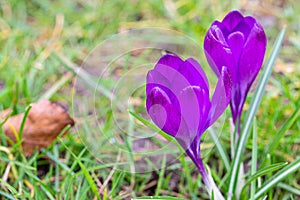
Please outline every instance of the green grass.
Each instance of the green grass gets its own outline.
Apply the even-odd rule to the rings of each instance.
[[[189,0],[167,1],[158,0],[148,1],[109,1],[55,0],[34,1],[2,0],[0,4],[0,109],[12,108],[13,114],[28,111],[28,105],[42,98],[47,98],[69,106],[70,113],[75,115],[78,129],[63,137],[59,136],[56,142],[41,152],[36,152],[30,157],[24,157],[18,143],[8,146],[9,141],[2,132],[0,144],[0,199],[148,199],[142,196],[161,196],[160,199],[171,199],[175,197],[186,199],[210,199],[192,162],[174,145],[170,148],[164,148],[160,151],[151,151],[152,157],[145,157],[142,152],[136,154],[134,144],[139,139],[128,139],[123,135],[124,144],[121,151],[106,144],[104,139],[115,139],[111,133],[114,128],[114,113],[118,108],[112,111],[108,96],[112,95],[111,91],[117,80],[113,77],[101,79],[86,77],[80,80],[87,84],[98,85],[96,93],[96,101],[92,98],[81,97],[74,93],[73,86],[75,82],[74,67],[80,66],[91,50],[112,35],[128,29],[153,26],[173,29],[183,33],[202,45],[205,33],[213,19],[220,19],[233,7],[242,7],[245,13],[255,15],[264,25],[268,38],[267,59],[271,53],[276,37],[282,28],[286,26],[286,33],[278,59],[282,62],[276,62],[257,111],[253,128],[249,123],[248,132],[253,138],[245,143],[242,156],[245,168],[245,177],[251,179],[245,191],[255,197],[267,195],[269,199],[298,199],[300,192],[299,156],[300,152],[300,125],[299,116],[300,81],[299,65],[300,41],[299,16],[300,6],[296,0],[290,0],[281,5],[274,0],[271,5],[263,4],[270,10],[276,10],[267,17],[263,15],[258,6],[226,3],[226,1],[203,1]],[[229,110],[227,110],[222,134],[213,133],[212,139],[207,132],[203,144],[204,161],[209,167],[213,178],[223,192],[228,191],[230,179],[230,166],[234,162],[230,158],[230,143]],[[133,108],[125,108],[133,112],[120,117],[130,118],[127,132],[135,135],[137,131],[133,125],[144,126],[134,117],[144,112],[144,87],[134,92],[135,97],[142,102]],[[160,52],[147,51],[136,57],[128,54],[123,64],[123,69],[130,69],[132,63],[146,63],[153,54],[158,58]],[[129,163],[142,159],[153,171],[146,173],[130,173],[137,169]],[[89,120],[93,119],[94,115],[77,115],[78,109],[87,109],[87,114],[90,108],[96,107],[99,117],[99,124],[90,124]],[[209,70],[203,53],[198,58],[206,71]],[[87,147],[86,135],[95,139],[96,144]],[[164,147],[162,139],[153,138],[150,143]],[[168,153],[179,156],[172,163],[168,162]],[[248,109],[254,92],[250,92],[245,109]],[[216,137],[220,138],[218,146],[212,149],[213,141]],[[93,98],[95,88],[85,94]],[[101,138],[96,137],[100,129],[105,133]],[[72,106],[75,101],[82,102],[78,107]],[[106,158],[105,163],[101,162],[98,158]],[[269,179],[276,173],[277,179]],[[77,77],[84,76],[81,70]],[[105,59],[110,59],[110,55],[106,55]],[[293,171],[292,175],[284,176]],[[144,136],[148,133],[140,132]]]

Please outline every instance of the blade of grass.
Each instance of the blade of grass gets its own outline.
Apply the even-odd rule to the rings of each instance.
[[[273,176],[273,178],[272,178],[267,181],[259,188],[254,197],[256,199],[257,199],[262,196],[268,191],[277,185],[282,180],[295,171],[300,169],[300,157],[293,162],[289,164]]]
[[[66,180],[67,184],[61,184],[61,187],[64,192],[62,193],[64,194],[60,193],[55,197],[58,199],[72,199],[72,200],[76,199],[75,196],[76,194],[77,196],[79,192],[81,195],[82,191],[81,190],[82,184],[80,184],[78,176],[76,179],[71,177],[72,176],[68,175],[63,179]],[[69,186],[74,184],[78,185],[77,186],[76,188],[76,192],[73,190],[75,189]],[[64,188],[64,187],[63,185],[67,185],[70,187]],[[74,183],[75,182],[77,183]]]
[[[16,189],[12,186],[6,182],[0,179],[1,187],[4,187],[8,189],[13,195],[17,195],[18,193]]]
[[[252,152],[251,169],[251,176],[252,176],[256,173],[257,165],[257,127],[256,118],[254,118],[253,126],[253,130],[252,147]],[[252,200],[254,200],[254,196],[256,188],[256,181],[252,181],[251,183],[250,198]]]
[[[272,52],[261,77],[259,81],[258,86],[255,91],[255,93],[251,101],[250,108],[247,113],[245,119],[244,125],[241,133],[235,153],[233,161],[231,168],[231,172],[228,193],[228,200],[231,200],[234,196],[236,187],[237,179],[240,167],[240,165],[245,148],[247,142],[249,137],[249,131],[251,127],[254,117],[257,111],[263,95],[267,83],[274,65],[276,59],[280,49],[285,33],[285,29],[283,29],[277,38],[273,48]]]
[[[121,187],[120,184],[122,184],[123,178],[125,177],[125,173],[121,172],[120,173],[115,180],[115,178],[113,179],[114,181],[112,183],[112,185],[109,196],[110,196],[110,198],[114,197],[114,195],[117,196],[117,194],[116,194],[120,187]]]
[[[58,53],[54,52],[53,55],[60,60],[65,67],[69,70],[76,74],[80,79],[94,90],[96,90],[100,92],[108,98],[112,100],[114,99],[115,95],[102,85],[94,81],[93,80],[92,76],[82,68],[78,67],[64,56]]]
[[[83,200],[81,199],[86,199],[89,195],[88,191],[90,190],[88,183],[89,184],[88,182],[84,181],[84,179],[83,177],[82,183],[81,190],[79,194],[79,198],[77,199]]]
[[[297,120],[300,113],[300,105],[298,105],[298,106],[294,112],[284,124],[281,128],[276,134],[274,138],[275,139],[270,140],[270,144],[269,142],[267,153],[271,153],[276,149],[279,144],[280,140],[281,140],[285,133],[294,123]]]
[[[175,197],[165,196],[148,196],[144,197],[140,197],[132,199],[133,200],[185,200],[182,198]]]
[[[289,185],[283,183],[279,183],[277,187],[279,187],[286,190],[287,191],[288,191],[296,195],[300,196],[300,189],[295,188]]]
[[[19,96],[19,83],[20,82],[16,81],[14,87],[14,93],[12,101],[13,106],[12,107],[12,111],[13,113],[12,112],[13,115],[18,113],[17,104],[18,106]]]
[[[67,172],[71,174],[72,175],[74,175],[74,171],[73,173],[71,170],[67,165],[60,161],[59,157],[57,156],[59,155],[54,155],[50,153],[52,152],[47,151],[47,152],[44,150],[41,151],[43,152],[52,160],[59,166]]]
[[[166,154],[163,155],[163,156],[161,168],[159,175],[159,177],[157,185],[155,192],[155,196],[158,196],[160,193],[160,188],[161,190],[162,183],[164,179],[165,170],[166,166]]]
[[[39,98],[42,99],[49,99],[56,93],[57,93],[58,90],[72,79],[73,75],[71,72],[68,72],[59,80],[48,90]]]
[[[29,170],[34,170],[35,168],[31,166],[29,166],[25,164],[22,162],[14,160],[11,160],[6,158],[0,157],[0,160],[8,163],[10,162],[15,165],[26,169]],[[15,177],[15,173],[13,173],[14,175]]]
[[[39,184],[40,188],[44,191],[48,198],[48,199],[52,199],[54,200],[55,192],[51,187],[47,185],[35,175],[31,172],[26,170],[24,173],[25,173],[34,180],[34,182]]]
[[[223,161],[227,171],[231,170],[230,169],[230,164],[228,156],[219,139],[215,132],[212,128],[209,128],[208,131],[214,142],[216,146],[217,150],[221,157]]]
[[[147,120],[140,116],[134,112],[129,110],[128,112],[134,117],[148,127],[152,129],[161,135],[167,140],[174,143],[175,144],[180,148],[181,148],[181,147],[175,139],[169,135],[164,132],[155,125]]]
[[[79,183],[78,186],[77,191],[75,195],[76,195],[75,198],[75,200],[80,200],[80,195],[87,195],[82,191],[83,183],[82,185],[83,180],[82,182],[83,177],[84,176],[80,177],[77,177],[78,183]],[[75,179],[71,178],[69,178],[73,181]],[[79,191],[81,192],[78,192]]]
[[[27,117],[29,113],[29,111],[30,111],[32,106],[30,105],[29,105],[26,110],[24,114],[24,117],[23,117],[19,131],[19,139],[22,140],[22,137],[23,131]]]
[[[84,173],[85,177],[86,177],[89,184],[93,193],[94,193],[97,198],[97,199],[101,199],[101,198],[98,192],[97,187],[97,186],[94,181],[92,177],[89,172],[85,166],[81,161],[71,150],[72,149],[69,149],[65,143],[60,139],[61,144],[63,144],[63,145],[67,150],[74,158],[79,165],[82,170]]]
[[[132,175],[131,178],[130,182],[131,182],[130,186],[132,190],[133,190],[135,182],[135,175],[136,169],[134,163],[134,155],[132,146],[133,144],[131,136],[130,138],[129,138],[124,135],[126,143],[126,146],[128,150],[128,156],[130,164],[130,171]],[[134,117],[128,113],[129,117],[128,132],[129,135],[134,135]],[[132,106],[133,105],[129,105],[130,109]]]
[[[59,185],[60,179],[59,181],[60,171],[59,165],[56,161],[55,166],[55,176],[54,185],[55,191],[59,191]],[[58,158],[59,156],[59,151],[57,145],[54,145],[53,152],[54,150],[53,154],[54,152],[54,156]]]
[[[243,187],[241,195],[242,194],[244,195],[247,188],[249,184],[253,182],[254,180],[258,179],[258,178],[263,176],[274,171],[278,170],[287,165],[286,161],[285,163],[277,163],[264,168],[258,171],[254,174],[249,177],[247,181]]]
[[[15,198],[11,195],[7,193],[5,193],[5,192],[0,190],[0,196],[2,196],[6,198],[11,200],[15,200],[17,198]]]

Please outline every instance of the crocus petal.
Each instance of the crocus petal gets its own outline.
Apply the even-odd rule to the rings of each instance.
[[[221,32],[217,34],[222,34],[222,29],[223,25],[219,23],[211,26],[206,35],[204,41],[204,48],[206,57],[209,64],[217,76],[219,77],[223,66],[226,66],[229,70],[229,71],[233,72],[235,68],[235,61],[230,48],[228,44],[227,43],[225,44],[215,37],[215,32]],[[236,77],[232,77],[233,80]]]
[[[266,36],[262,28],[259,24],[255,23],[248,37],[240,56],[238,72],[238,76],[239,78],[237,84],[233,87],[232,94],[233,92],[231,106],[233,118],[235,124],[236,118],[241,116],[243,106],[249,90],[262,65],[266,49],[266,45],[267,41]]]
[[[151,118],[156,125],[165,132],[175,137],[177,134],[180,127],[180,125],[182,130],[184,126],[181,126],[181,115],[177,110],[181,108],[175,108],[166,92],[159,87],[154,87],[147,96],[146,104],[147,110]]]
[[[180,73],[175,73],[172,83],[176,82],[176,85],[186,86],[184,88],[181,88],[181,90],[187,87],[187,86],[194,85],[200,86],[205,90],[208,92],[209,89],[208,82],[207,78],[198,62],[191,58],[189,58],[178,68],[178,72]],[[186,84],[188,80],[188,84],[186,85]]]
[[[189,82],[191,82],[195,81],[199,75],[197,76],[195,72],[197,72],[197,70],[193,69],[195,67],[191,66],[186,66],[185,61],[181,60],[178,56],[170,54],[166,54],[159,60],[154,69],[157,73],[161,74],[166,79],[169,84],[169,88],[174,95],[178,96],[182,89],[192,84]],[[154,82],[156,82],[156,79],[154,79]],[[176,82],[176,84],[173,83]]]
[[[224,25],[218,21],[214,21],[210,29],[209,29],[207,34],[211,37],[216,41],[224,46],[227,46],[227,43],[226,39],[229,33],[230,33]]]
[[[208,92],[209,86],[209,85],[207,77],[205,73],[200,65],[196,60],[192,58],[189,58],[185,61],[191,64],[196,70],[197,68],[198,74],[199,72],[200,77],[197,77],[196,80],[200,82],[196,83],[198,82],[195,82],[195,85],[200,85],[204,87],[205,86],[204,90],[205,89],[207,89]]]
[[[168,88],[170,87],[170,83],[168,79],[160,73],[158,71],[154,70],[150,70],[147,75],[146,81],[147,79],[146,91],[147,95],[154,87],[161,86]]]
[[[207,115],[210,108],[210,101],[208,93],[203,89],[199,86],[187,86],[189,87],[185,88],[179,96],[178,99],[180,103],[181,109],[181,113],[186,124],[191,132],[198,133],[196,132],[201,132],[203,125],[203,121],[204,123],[207,119]]]
[[[178,100],[180,103],[182,119],[184,122],[180,128],[179,134],[175,138],[182,144],[185,149],[190,147],[190,146],[195,139],[196,143],[200,144],[200,138],[203,132],[205,131],[204,126],[207,120],[208,116],[208,112],[210,109],[210,101],[209,96],[205,89],[203,89],[199,86],[189,86],[182,90],[181,94],[178,96]],[[185,125],[189,132],[183,132]]]
[[[162,56],[154,68],[154,70],[159,72],[164,76],[169,79],[170,83],[172,80],[172,76],[173,78],[176,72],[177,72],[179,68],[184,62],[182,59],[175,55],[171,54],[167,54],[163,56]]]
[[[249,16],[246,17],[242,20],[240,22],[234,29],[232,32],[232,33],[237,32],[241,32],[243,34],[245,39],[249,37],[248,36],[255,22],[255,19]]]
[[[228,43],[230,47],[235,61],[235,65],[238,65],[239,60],[240,56],[241,53],[243,48],[244,42],[244,34],[238,31],[237,32],[231,33],[228,37]]]
[[[236,84],[232,86],[231,94],[231,100],[230,104],[233,121],[234,124],[236,124],[236,119],[238,119],[240,118],[243,106],[246,96],[245,97],[245,92],[241,91],[240,86],[239,84]],[[242,94],[243,92],[243,96]]]
[[[225,17],[222,22],[223,25],[231,32],[239,23],[244,18],[241,13],[235,10],[230,12],[225,16]]]
[[[261,26],[257,23],[255,23],[246,41],[242,52],[240,57],[239,68],[239,80],[240,80],[239,84],[241,84],[241,90],[246,90],[244,89],[249,88],[252,83],[257,75],[262,65],[266,49],[266,47],[267,41],[266,36]]]
[[[210,114],[210,120],[208,126],[212,125],[220,116],[225,110],[227,107],[230,101],[231,97],[231,93],[232,83],[230,75],[226,67],[223,67],[222,70],[221,75],[218,82],[214,93],[212,98]]]

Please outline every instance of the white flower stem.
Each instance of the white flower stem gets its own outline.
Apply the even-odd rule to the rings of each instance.
[[[207,172],[205,168],[202,160],[200,156],[201,155],[193,155],[195,154],[191,151],[193,150],[187,149],[189,150],[186,150],[187,155],[190,157],[195,164],[198,170],[202,177],[203,182],[205,185],[210,197],[214,196],[214,199],[219,200],[224,200],[224,198],[222,194],[215,183],[213,179]]]

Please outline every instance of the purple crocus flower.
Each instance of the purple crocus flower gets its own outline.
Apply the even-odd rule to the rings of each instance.
[[[147,76],[146,93],[146,105],[148,113],[155,124],[166,133],[174,137],[185,150],[187,154],[196,165],[203,178],[204,182],[211,192],[210,182],[200,156],[200,140],[201,136],[209,126],[213,124],[224,111],[228,105],[230,100],[231,84],[231,80],[226,67],[223,67],[212,100],[210,100],[209,87],[207,78],[204,72],[198,62],[191,58],[184,61],[175,55],[167,54],[160,59],[153,70],[149,71]]]
[[[226,66],[230,72],[232,80],[232,95],[230,105],[234,124],[236,124],[236,119],[238,126],[237,132],[239,133],[240,129],[240,120],[244,103],[249,89],[258,73],[262,65],[265,53],[267,41],[266,36],[262,27],[253,17],[249,16],[243,17],[241,13],[237,11],[232,11],[226,15],[222,22],[217,21],[213,22],[204,39],[204,46],[205,52],[208,62],[218,77],[222,71],[223,66]]]

